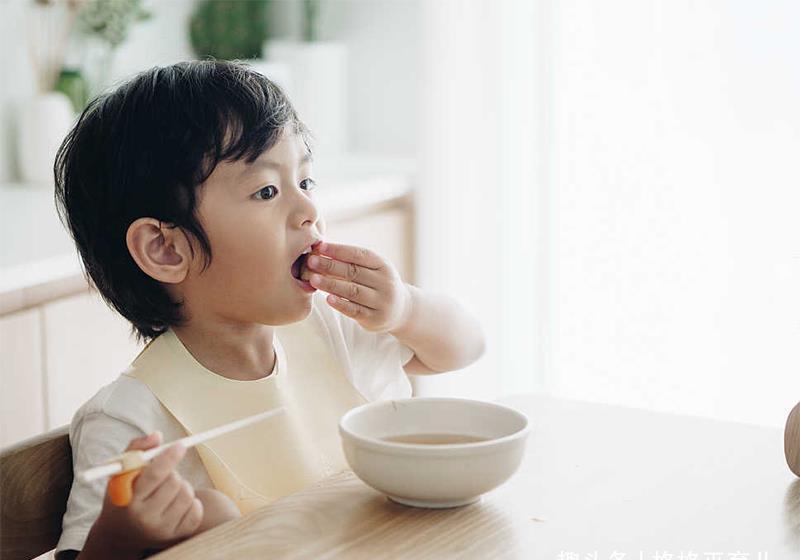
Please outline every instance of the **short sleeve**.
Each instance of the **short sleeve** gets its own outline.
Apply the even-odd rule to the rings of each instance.
[[[396,337],[387,333],[380,333],[366,330],[356,321],[344,315],[339,314],[345,341],[354,359],[366,367],[378,367],[386,363],[398,363],[403,367],[414,355],[414,350],[400,342]]]
[[[322,317],[332,335],[333,343],[346,362],[353,382],[360,391],[370,400],[411,397],[411,384],[403,368],[414,355],[414,351],[390,334],[365,330],[357,321],[333,309],[325,300],[326,295],[322,292],[315,292],[315,307]]]
[[[110,458],[122,454],[132,439],[141,437],[156,430],[161,431],[165,442],[173,441],[187,434],[144,383],[123,374],[115,381],[102,389],[76,412],[70,425],[70,443],[72,448],[73,470],[76,474],[84,470],[101,464]],[[57,553],[63,550],[81,550],[92,526],[100,513],[104,499],[107,479],[100,479],[87,484],[74,475],[65,513],[62,522],[62,533],[56,549]],[[209,488],[213,486],[196,450],[190,448],[176,469],[195,488]]]
[[[134,426],[100,412],[93,412],[83,416],[76,415],[70,427],[70,439],[73,457],[73,471],[77,473],[101,463],[123,452],[130,440],[145,435],[142,431]],[[91,527],[101,511],[105,493],[106,479],[100,479],[87,483],[74,476],[62,525],[62,532],[56,550],[81,550]]]

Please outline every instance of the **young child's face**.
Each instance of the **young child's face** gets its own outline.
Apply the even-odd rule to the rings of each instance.
[[[312,296],[292,275],[292,265],[299,255],[323,237],[325,227],[311,191],[315,186],[307,149],[301,137],[287,130],[276,144],[250,165],[243,161],[219,163],[199,192],[198,214],[211,246],[212,260],[208,268],[202,272],[202,258],[195,258],[186,282],[183,296],[190,312],[202,309],[203,316],[211,314],[227,322],[279,325],[302,320],[311,312]]]

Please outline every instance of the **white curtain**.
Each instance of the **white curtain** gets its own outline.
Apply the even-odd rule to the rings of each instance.
[[[505,2],[446,0],[422,3],[423,36],[420,86],[422,91],[421,170],[418,185],[418,279],[424,287],[448,292],[462,301],[480,318],[488,337],[488,348],[483,360],[457,373],[418,378],[419,395],[442,394],[490,399],[505,393],[529,391],[540,388],[542,378],[539,325],[543,315],[537,304],[543,297],[537,266],[540,227],[541,168],[537,165],[541,126],[537,122],[537,43],[535,3],[518,1]]]
[[[800,4],[788,0],[759,3],[721,1],[556,0],[446,1],[424,2],[422,165],[419,183],[420,282],[427,287],[449,291],[467,303],[482,319],[491,343],[486,358],[463,372],[421,379],[420,394],[449,394],[489,398],[503,393],[540,390],[562,396],[779,426],[800,396],[800,116]]]

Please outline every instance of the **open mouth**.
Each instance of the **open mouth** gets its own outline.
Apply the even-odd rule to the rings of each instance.
[[[319,239],[309,246],[293,261],[290,269],[292,277],[293,277],[299,287],[304,291],[310,293],[317,291],[317,290],[306,278],[310,278],[310,273],[307,266],[307,260],[314,250],[321,242]]]
[[[305,269],[306,261],[309,253],[304,253],[299,256],[293,263],[291,269],[292,276],[300,281],[303,272]]]

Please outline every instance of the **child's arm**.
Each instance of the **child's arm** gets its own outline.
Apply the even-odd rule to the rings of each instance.
[[[415,356],[406,366],[406,372],[410,374],[420,374],[449,371],[462,368],[477,360],[485,351],[485,339],[480,325],[476,319],[465,311],[456,301],[449,297],[424,291],[414,286],[405,284],[410,293],[410,311],[405,321],[400,326],[388,331],[404,344],[414,350]]]
[[[192,486],[177,474],[175,468],[187,451],[183,446],[178,445],[170,448],[156,457],[144,467],[134,482],[132,502],[126,507],[118,507],[112,504],[107,493],[99,516],[93,525],[78,559],[106,558],[137,559],[148,549],[168,547],[190,536],[197,531],[203,518],[203,504],[196,498]],[[160,434],[151,434],[132,441],[126,450],[151,448],[160,444]]]
[[[442,372],[462,368],[476,360],[483,354],[485,346],[484,336],[479,323],[454,300],[446,296],[429,293],[403,282],[394,266],[387,260],[367,249],[324,242],[318,245],[307,262],[309,269],[301,275],[315,287],[330,293],[327,300],[333,308],[354,319],[364,328],[371,331],[388,332],[415,351],[415,357],[406,367],[406,373]]]

